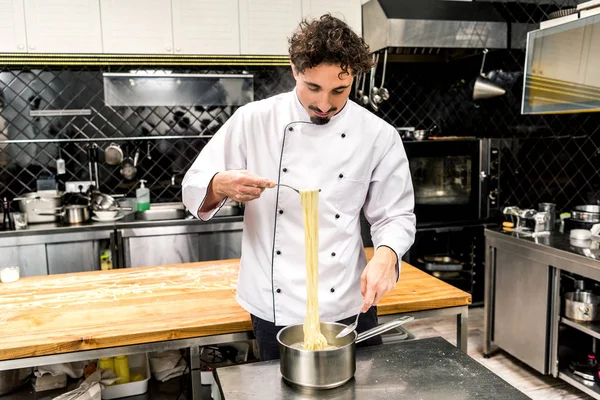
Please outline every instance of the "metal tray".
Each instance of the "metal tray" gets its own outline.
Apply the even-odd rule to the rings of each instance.
[[[419,263],[423,264],[424,269],[428,271],[461,271],[463,268],[463,263],[457,260],[447,256],[426,256],[418,259]]]

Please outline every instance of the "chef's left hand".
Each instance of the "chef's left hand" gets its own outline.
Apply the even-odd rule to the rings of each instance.
[[[394,251],[387,247],[382,246],[377,248],[372,258],[365,268],[361,276],[361,291],[364,301],[362,312],[366,312],[370,307],[377,304],[381,298],[395,287],[396,283],[396,269],[397,257]]]

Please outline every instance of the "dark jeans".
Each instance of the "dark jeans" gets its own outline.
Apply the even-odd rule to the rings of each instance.
[[[251,315],[253,330],[257,343],[259,351],[259,359],[262,361],[279,359],[280,355],[278,343],[276,337],[277,333],[285,326],[277,326],[273,323]],[[356,332],[361,333],[378,325],[377,310],[374,305],[367,312],[360,315]],[[382,344],[382,337],[379,335],[356,344],[357,348]],[[355,321],[356,315],[336,322],[349,325]]]

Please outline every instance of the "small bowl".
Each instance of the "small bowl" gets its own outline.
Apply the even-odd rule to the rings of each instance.
[[[117,217],[118,213],[118,209],[114,211],[94,211],[94,213],[99,220],[111,220]]]

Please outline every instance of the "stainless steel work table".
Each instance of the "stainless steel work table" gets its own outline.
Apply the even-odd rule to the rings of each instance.
[[[328,390],[311,391],[293,387],[284,381],[280,373],[279,360],[217,368],[215,374],[224,400],[259,400],[334,399],[372,400],[383,399],[419,399],[423,400],[456,399],[528,399],[528,397],[442,338],[438,337],[362,348],[356,351],[356,372],[353,379],[341,387]]]

